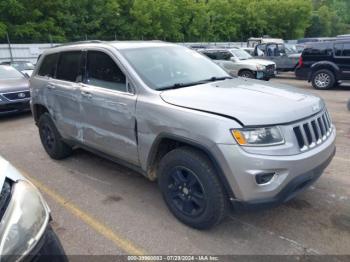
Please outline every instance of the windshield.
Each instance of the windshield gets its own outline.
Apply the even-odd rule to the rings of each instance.
[[[291,54],[298,53],[298,51],[296,47],[296,45],[288,44],[285,45],[285,50],[287,54]]]
[[[237,57],[241,60],[246,60],[252,58],[252,57],[249,53],[244,50],[240,49],[231,49],[230,51]]]
[[[15,69],[9,66],[0,66],[0,79],[14,79],[23,78],[23,75]]]
[[[11,65],[19,71],[28,70],[34,70],[34,65],[32,63],[28,62],[15,62],[11,64]]]
[[[217,65],[204,56],[193,50],[179,46],[165,46],[161,47],[153,47],[121,50],[121,52],[145,83],[155,90],[160,90],[166,87],[175,86],[183,86],[209,79],[215,79],[229,77],[227,73]]]

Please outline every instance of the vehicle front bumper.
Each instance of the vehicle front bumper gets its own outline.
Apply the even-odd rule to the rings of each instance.
[[[34,248],[30,253],[20,259],[21,261],[30,262],[39,262],[43,261],[44,262],[48,261],[53,262],[67,262],[68,260],[60,241],[50,225],[49,223],[44,233]],[[18,255],[10,255],[8,256],[2,256],[3,261],[16,261],[21,257]]]
[[[269,70],[257,71],[256,74],[256,78],[259,79],[268,79],[273,78],[276,76],[276,72],[275,69],[273,70]]]
[[[215,147],[215,153],[220,166],[233,192],[233,196],[231,200],[236,206],[251,207],[262,207],[278,205],[291,199],[298,193],[304,190],[319,178],[334,156],[335,152],[335,141],[336,133],[335,128],[330,136],[324,143],[313,149],[306,152],[295,155],[285,156],[273,156],[253,154],[247,152],[238,145],[228,145],[220,144]],[[270,182],[262,185],[257,184],[255,175],[263,173],[276,173]]]
[[[24,258],[24,261],[40,262],[41,261],[64,262],[68,261],[68,260],[60,242],[60,241],[50,225],[49,225],[38,243],[35,248],[31,251],[29,255]]]
[[[29,99],[27,99],[19,101],[7,101],[0,97],[1,101],[0,102],[0,115],[3,115],[13,113],[28,111],[30,111]]]

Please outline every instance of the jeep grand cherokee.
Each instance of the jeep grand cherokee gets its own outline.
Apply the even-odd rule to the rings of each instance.
[[[185,224],[200,229],[208,228],[220,222],[229,208],[229,204],[245,207],[268,206],[287,201],[314,182],[322,173],[334,155],[336,131],[322,99],[291,87],[232,77],[208,58],[188,48],[164,42],[94,42],[78,43],[52,48],[42,55],[30,81],[32,97],[31,106],[44,149],[54,159],[62,159],[69,156],[74,148],[81,147],[130,167],[152,180],[157,180],[165,201],[172,213]]]

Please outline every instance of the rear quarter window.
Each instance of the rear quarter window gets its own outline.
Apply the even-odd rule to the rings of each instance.
[[[40,66],[38,73],[39,76],[54,77],[55,77],[56,70],[57,66],[58,58],[58,53],[54,54],[52,54],[46,55],[43,59],[43,61]]]
[[[321,45],[316,45],[308,46],[304,49],[303,53],[303,57],[320,57],[331,56],[333,52],[333,49],[331,45],[327,44],[319,44]]]
[[[343,51],[342,55],[348,57],[350,57],[350,43],[344,43]]]
[[[334,50],[336,58],[337,57],[350,57],[350,43],[338,43],[334,45]]]

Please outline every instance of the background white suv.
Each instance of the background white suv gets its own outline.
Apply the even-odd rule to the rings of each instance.
[[[272,61],[260,59],[255,59],[247,52],[243,49],[239,48],[233,48],[229,49],[206,49],[200,50],[201,53],[207,56],[213,60],[230,74],[230,75],[263,80],[268,80],[276,75],[276,63]]]

